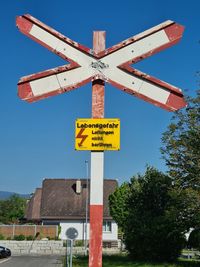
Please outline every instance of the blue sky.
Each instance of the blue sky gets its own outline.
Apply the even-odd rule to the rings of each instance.
[[[138,63],[136,68],[172,84],[187,91],[188,95],[194,95],[197,88],[197,81],[196,72],[200,69],[199,58],[200,52],[199,35],[200,21],[199,13],[200,7],[200,2],[196,0],[185,1],[169,0],[164,3],[158,0],[146,1],[136,1],[132,0],[120,1],[113,0],[89,1],[69,1],[65,0],[49,1],[30,0],[26,1],[9,0],[1,2],[0,15],[1,53],[0,126],[0,191],[14,191],[20,193],[29,193],[34,191],[36,187],[40,187],[44,178],[86,178],[86,171],[85,160],[90,161],[90,151],[74,151],[74,123],[77,118],[91,118],[91,83],[72,92],[53,97],[31,104],[24,102],[17,97],[17,83],[20,77],[65,64],[65,61],[19,32],[15,25],[15,16],[28,13],[72,39],[88,47],[92,47],[92,35],[94,30],[106,30],[106,48],[169,19],[185,26],[184,36],[180,43]],[[128,180],[135,174],[144,172],[147,164],[157,167],[159,170],[166,171],[165,163],[161,158],[160,150],[162,134],[166,129],[173,114],[124,93],[110,85],[106,84],[105,103],[105,118],[121,118],[121,151],[105,152],[105,178],[118,179],[119,183]]]

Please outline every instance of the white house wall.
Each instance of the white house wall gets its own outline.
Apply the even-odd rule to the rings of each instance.
[[[77,239],[80,240],[84,240],[85,238],[85,222],[76,220],[72,221],[61,221],[60,224],[61,228],[61,232],[59,236],[60,239],[65,240],[67,239],[66,234],[67,229],[71,227],[76,228],[77,232],[78,230],[78,235]],[[106,240],[113,241],[111,240],[115,241],[118,240],[118,229],[117,224],[113,221],[112,220],[111,232],[103,232],[103,241],[108,241]],[[88,225],[87,230],[88,240],[89,238],[89,222]]]
[[[109,240],[109,241],[113,240],[114,241],[118,240],[118,227],[116,223],[117,222],[112,221],[111,230],[111,232],[103,232],[103,239],[104,241]]]
[[[78,240],[82,240],[84,236],[83,234],[84,232],[84,227],[83,222],[79,221],[62,221],[64,222],[60,222],[61,230],[61,232],[59,236],[60,239],[65,240],[67,239],[66,234],[67,229],[72,227],[76,229],[78,232],[77,240],[78,238]]]

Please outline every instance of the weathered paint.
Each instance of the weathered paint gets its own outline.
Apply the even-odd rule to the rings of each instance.
[[[42,42],[39,40],[34,36],[31,34],[31,30],[34,25],[43,30],[51,35],[57,37],[55,38],[63,41],[75,48],[87,53],[91,53],[91,49],[88,48],[74,41],[58,32],[52,28],[46,25],[37,19],[32,16],[28,14],[26,14],[22,16],[17,16],[16,21],[17,26],[22,33],[28,36],[32,39],[51,50],[53,52],[54,52],[52,48],[46,43]],[[59,55],[62,57],[62,54]]]
[[[103,205],[90,205],[90,234],[89,253],[89,267],[102,267],[102,225],[103,209]]]
[[[70,91],[87,83],[93,80],[93,99],[92,116],[98,118],[103,109],[104,90],[102,90],[105,81],[128,93],[169,111],[174,111],[187,105],[180,89],[163,81],[134,69],[130,65],[139,61],[173,45],[181,39],[183,33],[184,27],[172,21],[167,21],[144,32],[130,38],[108,49],[90,49],[77,43],[54,30],[38,20],[29,15],[17,17],[17,25],[20,31],[69,62],[70,64],[31,75],[21,78],[18,84],[18,94],[24,101],[33,102],[51,96]],[[95,47],[103,47],[105,41],[98,37],[101,35],[105,38],[105,32],[96,32],[93,45]]]
[[[44,77],[46,78],[40,79],[36,79],[32,81],[28,82],[28,81],[23,83],[23,82],[18,83],[18,95],[21,99],[25,100],[30,103],[47,98],[48,97],[58,95],[62,93],[70,91],[78,88],[91,81],[91,78],[87,78],[87,76],[85,80],[79,82],[71,83],[65,85],[65,76],[63,79],[63,84],[62,84],[58,75],[53,75],[49,76]],[[53,79],[56,82],[52,83]]]
[[[102,267],[102,236],[103,214],[103,190],[104,168],[104,151],[91,151],[91,166],[90,189],[90,228],[89,251],[89,267]],[[92,82],[92,118],[100,118],[100,119],[104,117],[104,81],[99,79]],[[103,50],[105,50],[105,31],[98,31],[93,33],[93,49],[94,53],[98,53]]]
[[[158,32],[164,30],[170,41],[170,42],[166,45],[171,46],[176,43],[181,39],[184,29],[184,27],[172,21],[169,20],[162,23],[143,32],[129,38],[95,55],[96,57],[101,58],[104,56],[108,55],[115,52],[120,49],[130,45],[130,44],[138,42],[143,39],[145,39],[149,36],[153,35]],[[167,47],[162,47],[158,49],[160,51],[166,48]],[[145,54],[144,57],[145,59]],[[139,62],[139,57],[138,60]]]
[[[92,117],[95,118],[103,118],[104,116],[104,84],[105,84],[103,80],[98,80],[100,79],[93,81],[92,90]]]
[[[122,73],[123,77],[119,80],[120,75],[114,80],[106,80],[111,84],[121,90],[129,94],[142,99],[143,100],[169,111],[174,111],[179,109],[185,107],[187,103],[185,101],[182,93],[179,88],[178,88],[158,79],[147,74],[141,72],[134,69],[129,66],[126,67],[130,71],[127,76],[127,72]],[[174,101],[169,101],[169,97],[172,100],[174,97]],[[123,84],[120,82],[124,81]],[[156,92],[156,95],[153,94]],[[164,98],[161,96],[165,96]],[[118,80],[118,82],[115,81]]]

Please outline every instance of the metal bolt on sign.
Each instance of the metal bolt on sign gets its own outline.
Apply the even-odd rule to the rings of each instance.
[[[129,94],[169,111],[175,111],[186,106],[182,91],[178,88],[163,81],[142,72],[132,67],[132,64],[136,63],[177,43],[182,37],[184,27],[181,25],[169,20],[141,33],[134,36],[109,48],[105,48],[105,31],[96,31],[93,35],[93,49],[88,48],[74,41],[51,28],[30,15],[29,14],[17,17],[17,26],[21,32],[59,56],[69,62],[69,64],[30,75],[21,78],[18,83],[18,94],[21,99],[30,102],[36,101],[73,90],[89,82],[92,82],[92,118],[100,119],[104,117],[104,87],[106,82]],[[90,229],[89,252],[89,267],[102,267],[102,232],[103,210],[103,193],[104,159],[104,154],[103,149],[100,151],[91,151],[91,167],[90,190]]]

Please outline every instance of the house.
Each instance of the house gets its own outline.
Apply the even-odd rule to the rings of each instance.
[[[68,228],[73,227],[78,231],[78,240],[85,240],[87,235],[87,239],[89,239],[89,191],[90,184],[88,180],[88,189],[87,186],[87,179],[44,179],[43,181],[42,188],[37,188],[34,193],[27,206],[26,215],[26,219],[29,221],[46,225],[57,225],[61,226],[61,231],[59,237],[64,240],[66,238],[66,232]],[[114,192],[117,187],[117,180],[104,179],[104,197],[103,204],[104,202],[103,217],[103,241],[108,243],[116,242],[118,239],[118,228],[116,222],[112,218],[109,211],[109,207],[108,198],[110,194]],[[87,201],[87,195],[88,197],[88,206],[86,209]],[[87,210],[87,216],[85,215]]]
[[[40,211],[41,204],[42,188],[37,188],[35,191],[35,192],[30,199],[27,204],[26,210],[25,214],[26,220],[33,222],[37,224],[41,222]]]

